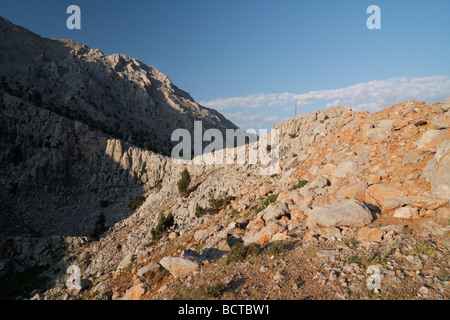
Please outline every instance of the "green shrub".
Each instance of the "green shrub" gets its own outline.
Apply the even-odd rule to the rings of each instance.
[[[105,220],[105,215],[102,211],[97,218],[96,222],[95,223],[93,231],[91,235],[92,238],[97,239],[99,238],[100,234],[101,234],[106,231]]]
[[[155,228],[151,228],[152,241],[158,240],[166,230],[172,226],[173,226],[174,222],[174,217],[172,213],[169,213],[167,217],[163,214],[162,213],[160,217],[158,223]]]
[[[181,179],[179,180],[177,184],[179,193],[184,196],[185,195],[188,193],[188,189],[191,179],[189,172],[187,169],[188,168],[185,168],[181,175]]]
[[[410,252],[411,254],[420,255],[426,255],[430,257],[435,257],[436,250],[435,249],[432,245],[431,241],[423,240],[421,241],[419,241]]]
[[[156,189],[159,190],[162,188],[162,184],[163,180],[161,179],[159,179],[159,181],[158,179],[152,187],[150,187],[150,190]]]
[[[348,256],[347,261],[349,263],[360,263],[362,259],[360,259],[362,258],[356,255],[350,255],[352,256]]]
[[[244,245],[242,242],[233,246],[230,251],[227,258],[227,263],[229,264],[231,263],[245,260],[248,257],[252,255],[257,255],[261,253],[262,251],[261,247],[257,244],[256,243],[252,243],[248,245]]]
[[[145,201],[145,197],[141,194],[142,195],[137,195],[132,201],[129,205],[129,208],[134,211],[142,205]]]
[[[309,182],[306,180],[299,180],[297,184],[293,186],[290,190],[295,190],[303,187]]]
[[[226,207],[230,202],[232,200],[236,198],[232,196],[228,196],[224,198],[217,199],[213,198],[210,194],[209,202],[210,206],[209,208],[204,208],[197,204],[195,214],[198,218],[206,214],[208,214],[212,215],[216,214]]]
[[[151,146],[149,142],[150,141],[145,141],[143,144],[143,148],[147,150],[150,150]]]
[[[259,205],[254,205],[249,208],[249,212],[254,211],[255,214],[257,214],[261,211],[268,207],[271,203],[273,203],[277,200],[278,196],[278,194],[273,194],[264,199],[262,199]]]
[[[324,120],[328,120],[329,118],[329,116],[327,115],[325,115]]]
[[[216,214],[217,213],[221,210],[225,208],[230,202],[230,201],[235,199],[236,198],[232,196],[228,196],[224,198],[216,199],[210,196],[209,200],[210,208],[208,209],[208,213],[212,214]]]
[[[217,284],[208,286],[204,288],[200,288],[199,291],[199,296],[204,299],[207,298],[219,298],[230,289],[227,285],[220,283]]]
[[[263,208],[265,209],[269,204],[273,203],[277,200],[278,196],[278,194],[273,194],[267,197],[267,198],[263,200],[262,205]]]
[[[266,252],[269,256],[273,256],[276,257],[283,253],[286,249],[284,243],[280,241],[272,243],[267,247]]]
[[[208,210],[207,209],[202,207],[198,204],[196,206],[195,213],[196,217],[200,217],[208,213]]]

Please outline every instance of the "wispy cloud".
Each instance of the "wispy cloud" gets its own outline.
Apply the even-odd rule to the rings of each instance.
[[[200,101],[199,103],[208,107],[221,111],[238,107],[248,109],[262,108],[263,107],[285,106],[294,103],[297,99],[299,107],[306,107],[314,105],[325,107],[340,105],[348,105],[355,110],[367,110],[374,112],[390,106],[397,103],[413,99],[418,100],[423,100],[429,103],[443,100],[450,95],[450,78],[446,76],[431,76],[419,78],[398,77],[385,80],[378,80],[361,83],[356,84],[348,87],[328,90],[312,91],[305,93],[294,93],[264,94],[251,95],[243,97],[220,98],[208,101]]]
[[[242,112],[238,112],[234,113],[224,113],[225,117],[245,130],[249,129],[253,129],[257,130],[267,128],[267,129],[271,128],[274,124],[284,122],[290,119],[289,117],[285,117],[276,115],[272,116],[266,116],[258,114],[254,115],[246,115]]]

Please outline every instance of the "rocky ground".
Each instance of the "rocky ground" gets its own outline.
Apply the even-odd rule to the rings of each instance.
[[[151,211],[151,200],[159,191],[150,189],[144,204],[129,218],[117,224],[96,241],[91,241],[75,254],[67,256],[64,265],[75,264],[82,269],[82,290],[68,290],[62,275],[49,290],[34,295],[35,299],[351,299],[449,299],[449,261],[449,160],[450,152],[449,103],[428,105],[423,102],[409,101],[376,113],[354,112],[346,107],[338,107],[302,116],[280,125],[281,172],[270,176],[258,176],[252,167],[219,166],[195,171],[195,165],[187,166],[192,173],[194,187],[188,196],[173,196],[157,214]],[[174,224],[162,229],[162,235],[156,239],[151,231],[169,212],[174,214]],[[197,210],[197,204],[205,208],[210,206],[209,213]]]

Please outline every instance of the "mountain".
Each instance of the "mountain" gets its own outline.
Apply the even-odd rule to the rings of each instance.
[[[108,143],[112,139],[126,141],[123,148],[140,147],[135,149],[151,158],[165,159],[153,153],[170,154],[172,148],[171,135],[175,129],[186,129],[193,133],[195,120],[202,121],[203,130],[214,128],[222,131],[238,128],[218,112],[201,106],[186,92],[179,89],[164,74],[140,61],[120,54],[106,55],[100,51],[70,40],[45,39],[0,17],[0,144],[2,199],[1,212],[6,218],[0,226],[1,233],[10,234],[32,233],[49,235],[54,234],[74,235],[89,234],[102,210],[98,203],[118,203],[121,199],[131,197],[126,192],[136,193],[143,181],[159,181],[161,172],[142,167],[136,173],[128,174],[106,154]],[[116,222],[130,213],[124,205],[107,217],[108,223]],[[144,179],[137,179],[136,175],[144,175]],[[140,149],[154,151],[147,153]]]
[[[355,111],[347,106],[338,106],[302,115],[274,126],[269,138],[279,137],[279,144],[263,145],[265,150],[279,155],[279,170],[269,175],[260,173],[266,167],[247,158],[242,164],[236,160],[255,149],[259,142],[228,149],[233,155],[231,163],[209,163],[201,160],[217,154],[206,154],[187,162],[150,151],[118,138],[82,119],[77,120],[46,107],[51,87],[41,94],[33,94],[34,85],[19,87],[8,73],[1,89],[1,187],[0,298],[65,299],[107,300],[194,299],[254,300],[369,299],[448,299],[450,228],[450,100],[432,104],[411,100],[391,106],[373,114],[366,111]],[[58,60],[59,49],[47,49],[52,60]],[[76,287],[66,281],[76,278],[79,269],[80,286]],[[15,26],[25,38],[33,35]],[[47,48],[53,48],[53,40],[44,40]]]

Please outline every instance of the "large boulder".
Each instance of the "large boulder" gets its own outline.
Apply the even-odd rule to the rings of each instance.
[[[309,213],[308,220],[308,224],[314,224],[314,223],[328,227],[335,226],[353,226],[355,227],[364,226],[372,222],[373,218],[369,209],[364,205],[358,201],[351,199],[337,204],[333,204],[331,205],[314,207]]]
[[[424,133],[420,139],[417,143],[417,147],[420,149],[429,149],[436,148],[439,144],[445,140],[447,136],[447,132],[444,130],[440,130],[430,129]]]
[[[450,199],[450,140],[447,140],[439,145],[433,158],[429,160],[423,171],[422,177],[429,181],[431,185],[431,194],[436,197],[444,199]]]
[[[198,268],[202,264],[204,259],[197,253],[196,255],[192,250],[185,250],[180,257],[176,257],[168,256],[165,257],[160,260],[159,264],[167,270],[176,278],[182,277],[190,273]]]
[[[282,202],[283,203],[277,202],[279,203],[273,203],[271,204],[265,209],[261,212],[261,218],[265,221],[271,221],[280,219],[281,217],[289,214],[289,209],[286,203]]]
[[[127,290],[123,297],[122,296],[121,300],[140,300],[143,294],[144,295],[146,291],[146,288],[144,284],[141,283],[134,286]]]
[[[394,187],[382,184],[375,184],[368,187],[365,192],[366,198],[370,198],[374,199],[377,203],[383,206],[386,201],[402,196],[402,192],[401,190]]]

